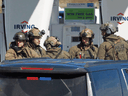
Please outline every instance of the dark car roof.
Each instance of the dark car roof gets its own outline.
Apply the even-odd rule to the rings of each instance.
[[[82,73],[96,71],[110,69],[119,68],[121,66],[128,66],[128,62],[127,60],[117,61],[109,60],[105,60],[89,59],[72,59],[74,60],[66,59],[54,59],[42,58],[44,59],[40,58],[34,58],[30,59],[26,59],[12,60],[6,60],[2,62],[0,66],[0,70],[10,69],[14,70],[14,67],[16,71],[16,68],[26,67],[43,68],[53,68],[55,69],[53,73],[58,73],[60,70],[62,73],[66,73],[67,74],[69,72],[74,73],[72,72],[77,73]]]

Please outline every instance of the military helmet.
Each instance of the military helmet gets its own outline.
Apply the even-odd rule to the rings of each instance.
[[[51,49],[53,47],[59,47],[57,46],[61,45],[61,43],[57,37],[53,36],[49,37],[45,40],[44,45],[46,48],[47,49]]]
[[[40,37],[45,34],[45,31],[44,30],[40,31],[37,27],[34,27],[34,28],[30,30],[27,34],[28,34],[28,37],[35,37],[39,36]]]
[[[17,32],[14,36],[13,39],[16,40],[26,40],[26,36],[25,33],[21,32]]]
[[[104,24],[103,23],[100,27],[100,30],[106,32],[106,34],[112,34],[118,31],[118,27],[115,27],[113,23],[109,22],[108,22]]]
[[[80,37],[83,37],[94,38],[94,34],[92,30],[87,28],[83,30],[80,32]]]

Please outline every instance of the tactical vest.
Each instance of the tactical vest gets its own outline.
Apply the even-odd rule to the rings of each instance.
[[[123,44],[121,39],[119,39],[115,41],[109,40],[106,41],[109,42],[111,44],[108,48],[106,53],[111,49],[112,49],[112,53],[113,57],[112,55],[113,60],[127,60],[127,51],[124,44]],[[106,55],[107,57],[107,54]]]
[[[18,46],[15,46],[11,47],[16,53],[18,57],[19,55],[23,57],[21,58],[29,58],[30,56],[30,54],[26,51],[28,50],[24,49],[23,50],[17,47]]]
[[[83,48],[76,53],[76,58],[83,59],[96,59],[97,58],[97,54],[94,47],[92,45],[88,50],[84,50]]]
[[[60,50],[56,51],[58,52],[51,51],[47,51],[47,55],[51,58],[54,59],[58,59],[59,58],[63,59],[63,53],[62,49]]]
[[[33,49],[39,56],[43,57],[44,55],[40,46],[41,45],[36,46],[35,44],[28,42],[27,43],[28,47]]]

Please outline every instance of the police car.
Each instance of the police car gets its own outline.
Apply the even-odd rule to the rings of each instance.
[[[0,96],[128,96],[128,61],[111,61],[105,60],[107,61],[101,60],[94,60],[88,59],[84,60],[76,59],[72,60],[62,59],[50,59],[46,58],[42,59],[40,58],[36,58],[34,59],[28,59],[3,61],[0,66]]]

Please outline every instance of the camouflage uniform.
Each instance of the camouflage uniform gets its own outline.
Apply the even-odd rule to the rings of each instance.
[[[92,40],[94,37],[94,35],[91,29],[85,28],[87,29],[82,30],[80,33],[80,39],[81,43],[76,46],[74,46],[69,49],[69,53],[71,57],[71,58],[84,59],[96,59],[97,57],[98,48],[93,45]],[[89,38],[89,44],[84,44],[82,41],[83,36],[84,37]]]
[[[57,47],[62,43],[60,42],[59,42],[58,38],[51,36],[52,37],[47,38],[44,43],[45,48],[46,46],[47,51],[46,52],[47,56],[53,59],[69,59],[70,57],[69,53],[65,51],[64,51],[60,48]]]
[[[21,53],[20,52],[19,50],[17,53],[11,48],[12,49],[10,49],[6,52],[5,59],[6,60],[21,59],[23,58]]]
[[[61,51],[61,48],[49,49],[49,50],[47,50],[46,54],[47,54],[48,57],[52,58],[52,59],[69,59],[70,58],[70,56],[68,52],[64,51],[63,50]],[[59,55],[58,54],[59,54]],[[58,56],[57,55],[58,55]],[[57,57],[56,56],[57,56]]]
[[[34,53],[32,49],[31,49],[26,46],[24,46],[20,48],[16,45],[16,42],[11,42],[10,45],[10,49],[6,52],[5,59],[6,60],[20,59],[25,58],[33,58],[40,57],[35,53]],[[19,32],[15,34],[13,39],[16,40],[26,40],[25,34],[21,32]]]
[[[93,59],[97,58],[97,56],[98,48],[93,45],[90,46],[89,49],[85,49],[82,44],[81,42],[80,44],[79,44],[76,46],[74,46],[69,49],[69,53],[71,57],[71,58],[84,59]]]
[[[39,38],[43,37],[41,36],[45,34],[44,30],[41,31],[37,28],[35,27],[28,32],[27,33],[28,39],[29,37],[29,42],[27,42],[28,47],[34,50],[39,56],[40,57],[46,57],[46,53],[45,49],[44,49],[39,45],[33,44],[35,43],[31,41],[33,41],[35,37],[41,37]]]
[[[45,48],[44,50],[40,45],[37,46],[32,43],[28,42],[27,41],[27,45],[31,50],[32,48],[34,52],[35,51],[38,55],[40,57],[47,57],[46,54]]]
[[[104,37],[104,41],[100,46],[98,50],[98,57],[99,59],[108,60],[127,60],[128,56],[127,55],[128,49],[128,45],[124,39],[122,37],[114,35],[114,34],[117,30],[112,23],[108,22],[106,23],[101,25],[100,30],[103,32],[105,32],[105,35],[102,37]]]
[[[33,50],[26,46],[27,47],[24,47],[18,50],[17,51],[12,48],[11,48],[6,52],[5,59],[6,60],[20,59],[27,58],[39,58],[38,54]]]

